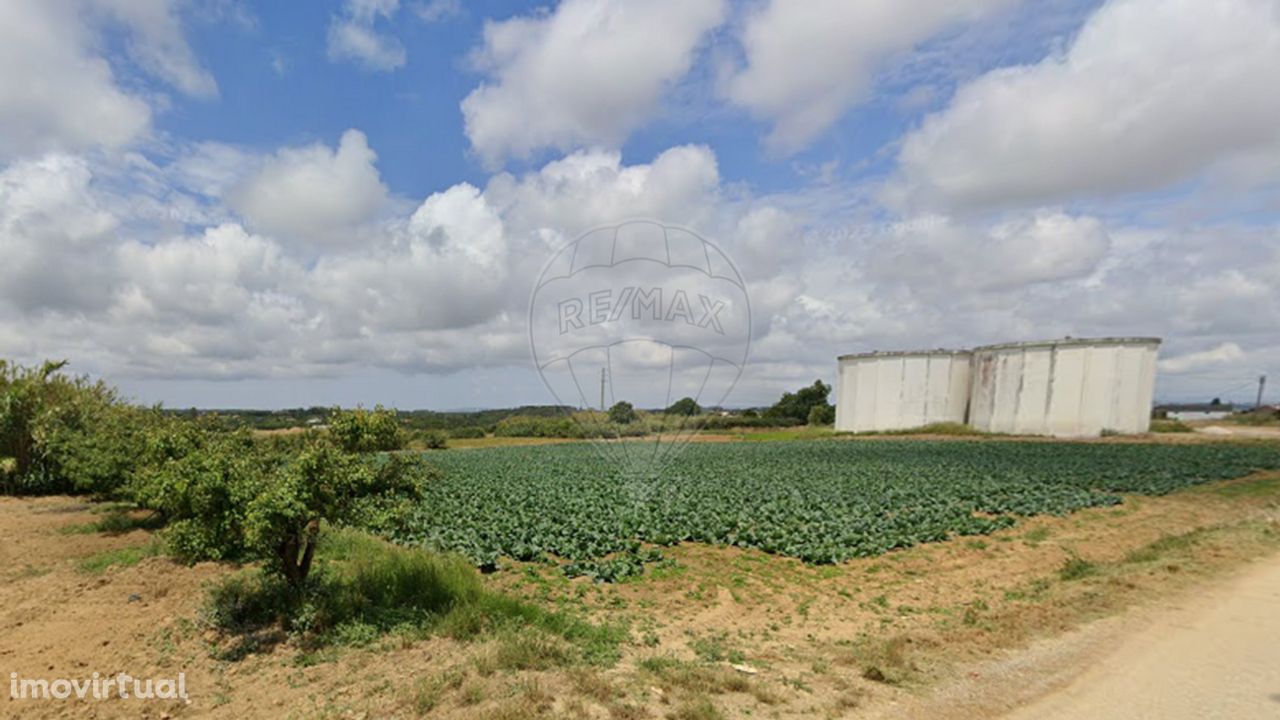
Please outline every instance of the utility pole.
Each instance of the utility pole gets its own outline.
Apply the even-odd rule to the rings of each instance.
[[[605,404],[606,380],[606,369],[601,367],[600,394],[600,408],[603,413],[606,409]]]
[[[1264,374],[1259,377],[1259,384],[1255,409],[1261,408],[1266,381],[1266,375]]]

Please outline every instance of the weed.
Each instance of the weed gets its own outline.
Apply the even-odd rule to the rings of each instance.
[[[101,574],[111,567],[130,567],[136,565],[144,559],[162,555],[162,546],[154,541],[143,545],[133,546],[99,553],[83,558],[78,562],[77,566],[80,571],[92,574]]]
[[[1072,581],[1077,580],[1097,574],[1099,569],[1096,564],[1077,556],[1073,555],[1065,560],[1058,571],[1059,578],[1064,581]]]
[[[667,716],[672,720],[721,720],[724,716],[709,699],[705,698],[687,700]]]
[[[1044,526],[1040,526],[1032,529],[1025,533],[1023,537],[1026,542],[1033,545],[1044,541],[1050,537],[1051,533],[1050,529]]]

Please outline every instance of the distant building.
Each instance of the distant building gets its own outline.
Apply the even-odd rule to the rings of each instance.
[[[1155,413],[1171,420],[1185,421],[1204,420],[1216,420],[1226,418],[1234,412],[1234,405],[1218,402],[1205,403],[1168,404],[1156,406]]]

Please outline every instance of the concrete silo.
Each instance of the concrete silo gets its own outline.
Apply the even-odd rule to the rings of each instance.
[[[1159,338],[1070,339],[1002,344],[976,348],[973,352],[973,374],[969,407],[969,424],[976,429],[988,432],[1076,437],[1098,436],[1106,429],[1128,434],[1148,432],[1153,398]]]
[[[836,431],[858,432],[909,429],[940,422],[964,423],[970,393],[971,353],[967,351],[931,350],[933,351],[868,353],[839,356],[836,389]]]

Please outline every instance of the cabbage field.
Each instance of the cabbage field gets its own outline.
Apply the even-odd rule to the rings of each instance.
[[[1199,483],[1244,476],[1256,470],[1280,468],[1280,451],[1263,446],[1044,443],[1036,442],[814,441],[798,442],[694,444],[687,447],[659,480],[625,478],[590,443],[436,452],[428,460],[445,472],[407,519],[382,529],[396,540],[464,553],[481,566],[492,566],[500,559],[569,561],[567,572],[611,579],[638,571],[644,562],[661,556],[654,546],[693,542],[749,547],[817,563],[832,563],[959,535],[985,534],[1012,524],[1020,516],[1068,513],[1081,508],[1119,504],[1122,494],[1162,494]]]

